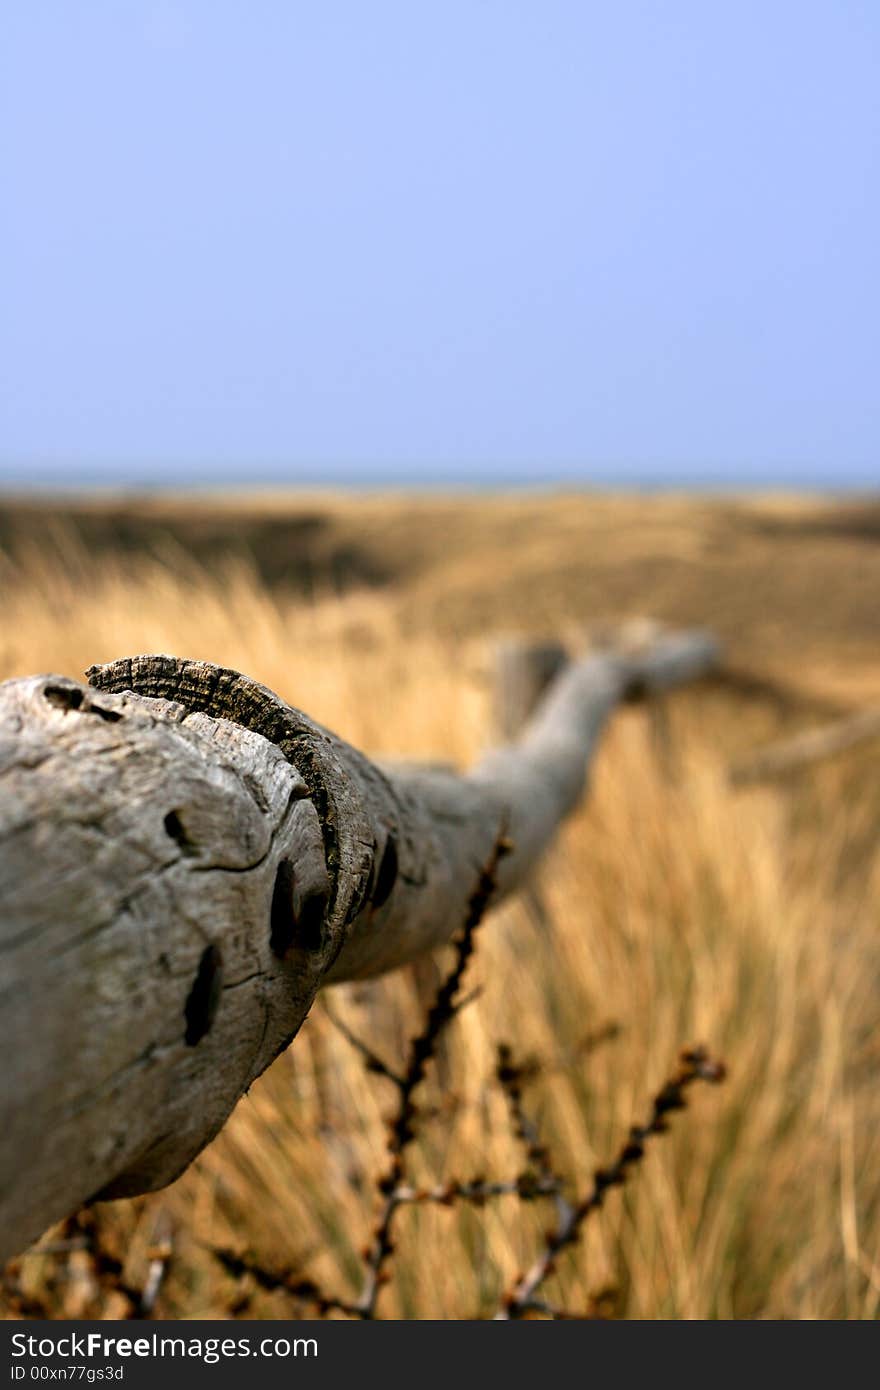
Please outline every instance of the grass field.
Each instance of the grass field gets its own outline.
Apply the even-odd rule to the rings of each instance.
[[[582,643],[588,625],[638,615],[716,629],[741,680],[685,690],[656,708],[631,706],[616,717],[596,763],[590,798],[569,823],[539,874],[540,914],[531,899],[511,902],[488,921],[466,985],[483,991],[456,1019],[429,1085],[412,1168],[417,1181],[513,1176],[524,1164],[493,1075],[498,1042],[547,1063],[526,1089],[526,1105],[577,1191],[643,1116],[683,1044],[705,1042],[728,1063],[725,1085],[701,1089],[559,1264],[545,1291],[551,1302],[582,1310],[603,1289],[617,1317],[875,1318],[880,1308],[880,799],[877,742],[778,782],[733,789],[730,763],[768,741],[880,701],[880,503],[814,499],[578,496],[337,498],[318,496],[97,500],[81,507],[7,502],[0,507],[0,677],[51,671],[79,677],[88,664],[146,650],[207,659],[248,672],[371,754],[434,756],[465,763],[491,738],[490,640],[498,633],[541,632]],[[157,1316],[226,1316],[237,1302],[239,1316],[306,1314],[290,1297],[237,1286],[210,1255],[211,1244],[257,1253],[267,1264],[292,1266],[351,1297],[374,1211],[390,1092],[336,1029],[319,1000],[297,1041],[242,1101],[225,1131],[170,1190],[100,1209],[103,1228],[137,1282],[158,1221],[172,1228],[174,1253]],[[482,1209],[418,1207],[403,1211],[380,1315],[405,1318],[491,1316],[512,1279],[532,1258],[550,1217],[547,1205],[503,1197]],[[370,985],[337,987],[330,1000],[338,1016],[394,1063],[417,1027],[432,973],[430,964]],[[62,1316],[122,1311],[77,1261],[35,1254],[21,1264],[21,1284]],[[590,1052],[583,1040],[612,1022],[617,1034]]]

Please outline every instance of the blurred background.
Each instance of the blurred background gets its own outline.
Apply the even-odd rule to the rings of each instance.
[[[706,1041],[728,1061],[726,1085],[700,1098],[558,1265],[556,1300],[629,1317],[875,1317],[880,1306],[880,952],[877,764],[880,696],[880,412],[877,407],[880,211],[880,13],[869,3],[456,3],[108,3],[9,5],[0,60],[2,330],[0,345],[0,679],[50,670],[79,678],[90,663],[160,650],[243,669],[372,755],[432,756],[464,764],[493,738],[491,646],[504,633],[556,636],[583,650],[596,630],[637,616],[714,629],[726,647],[723,679],[617,716],[597,763],[591,799],[568,824],[531,895],[504,908],[486,931],[469,981],[483,992],[457,1019],[431,1086],[414,1164],[422,1181],[517,1172],[517,1146],[492,1071],[499,1041],[538,1061],[527,1100],[575,1190],[615,1151],[686,1043]],[[244,1316],[309,1310],[223,1270],[210,1247],[248,1249],[351,1293],[371,1221],[389,1096],[318,1002],[302,1032],[192,1169],[165,1194],[99,1208],[106,1239],[137,1283],[158,1228],[173,1233],[173,1256],[156,1306],[158,1316]],[[486,1317],[535,1250],[547,1214],[505,1198],[484,1212],[415,1208],[401,1216],[398,1259],[379,1309],[387,1317]],[[442,963],[331,992],[335,1014],[392,1059],[404,1054]],[[29,1301],[50,1316],[126,1312],[79,1250],[24,1258],[3,1283],[10,1315]],[[824,754],[757,776],[763,752],[814,731]]]

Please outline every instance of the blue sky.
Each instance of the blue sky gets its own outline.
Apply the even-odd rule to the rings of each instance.
[[[880,80],[880,4],[866,3],[531,0],[285,2],[8,0],[0,39],[0,148],[4,209],[0,229],[0,479],[67,482],[596,480],[875,484],[880,476]]]

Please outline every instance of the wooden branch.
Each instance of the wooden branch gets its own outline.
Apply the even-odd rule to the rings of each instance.
[[[296,1034],[320,985],[388,971],[448,941],[463,920],[466,904],[503,823],[516,845],[498,874],[501,893],[522,882],[582,792],[587,766],[608,713],[627,694],[663,689],[703,674],[717,658],[713,639],[694,633],[662,638],[639,656],[604,654],[570,666],[553,682],[518,743],[483,758],[469,774],[398,765],[389,773],[246,677],[210,665],[164,657],[137,657],[90,670],[91,688],[61,677],[32,677],[0,685],[0,1027],[4,1062],[0,1096],[0,1259],[19,1249],[88,1200],[154,1190],[175,1178],[222,1126],[241,1094]]]
[[[880,738],[880,709],[875,708],[860,711],[815,730],[811,730],[767,746],[730,768],[730,779],[736,786],[779,776],[827,759],[870,740]]]

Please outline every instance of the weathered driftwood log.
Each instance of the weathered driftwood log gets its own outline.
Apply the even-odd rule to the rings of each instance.
[[[467,774],[398,765],[388,773],[251,680],[204,663],[151,655],[90,670],[91,688],[58,676],[11,680],[0,687],[0,1018],[3,1064],[0,1101],[0,1258],[16,1251],[87,1200],[149,1191],[174,1179],[219,1129],[240,1096],[297,1032],[320,985],[389,971],[450,939],[502,824],[516,845],[503,864],[498,891],[507,893],[524,879],[582,792],[588,762],[608,713],[628,693],[666,688],[702,674],[716,659],[713,639],[699,633],[665,637],[639,655],[604,655],[570,666],[552,684],[518,742],[486,757]]]

